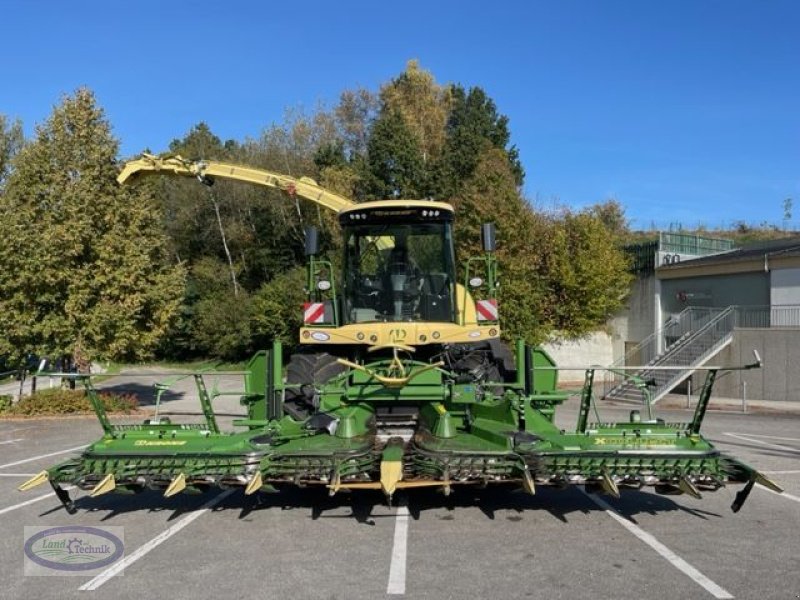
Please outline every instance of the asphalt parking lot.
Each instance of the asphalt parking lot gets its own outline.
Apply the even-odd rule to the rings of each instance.
[[[60,461],[101,435],[98,424],[89,418],[0,421],[0,564],[4,565],[1,598],[81,598],[93,592],[123,598],[154,597],[184,599],[222,595],[233,598],[550,598],[723,598],[794,599],[800,597],[800,414],[740,414],[710,411],[703,432],[720,448],[761,470],[786,487],[782,496],[757,486],[739,514],[729,511],[736,488],[727,488],[697,500],[687,496],[660,496],[650,492],[624,491],[620,499],[588,495],[580,487],[561,491],[538,487],[535,497],[506,489],[456,489],[449,498],[428,490],[399,495],[395,506],[388,506],[380,493],[342,493],[330,499],[321,489],[245,497],[239,490],[164,498],[152,491],[133,496],[77,497],[78,514],[68,515],[46,485],[21,494],[15,487],[33,474]],[[94,577],[32,577],[23,575],[23,526],[75,525],[124,527],[124,572],[116,575],[115,566]],[[186,389],[166,398],[164,410],[191,420],[197,416]],[[240,410],[230,396],[220,408],[223,424]],[[149,388],[149,384],[116,379],[106,385]],[[561,418],[565,427],[574,426],[574,406],[570,404]],[[670,420],[689,420],[689,412],[673,410],[663,415]],[[611,410],[604,417],[625,419],[627,411]]]

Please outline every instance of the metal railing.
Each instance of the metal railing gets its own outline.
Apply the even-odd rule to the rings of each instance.
[[[656,402],[690,374],[692,368],[703,364],[732,340],[733,333],[736,328],[770,328],[783,327],[800,328],[800,305],[756,306],[733,306],[725,308],[689,307],[680,313],[670,317],[661,330],[649,336],[620,359],[613,366],[635,365],[685,367],[675,371],[643,370],[636,373],[636,378],[652,381],[651,401]],[[618,378],[604,386],[603,397],[630,400],[641,400],[642,394],[631,381]],[[663,339],[664,350],[659,352],[659,342]]]
[[[730,251],[735,247],[734,241],[729,239],[714,238],[692,234],[678,233],[660,232],[659,237],[659,250],[665,252],[669,252],[702,256]]]
[[[635,374],[638,378],[651,381],[653,389],[652,394],[652,402],[656,402],[687,376],[693,367],[703,364],[723,346],[730,342],[736,322],[736,307],[731,306],[725,309],[698,308],[692,307],[675,316],[662,329],[666,342],[666,351],[645,362],[638,363],[661,367],[684,367],[676,371],[652,370],[645,369]],[[604,391],[604,397],[608,398],[634,400],[641,398],[641,393],[630,380],[625,380]],[[625,358],[635,359],[636,347]],[[651,341],[647,347],[652,348],[656,342]],[[658,334],[651,336],[657,339]]]
[[[721,312],[696,332],[664,354],[658,362],[662,366],[685,367],[682,371],[658,371],[644,374],[645,378],[654,378],[658,386],[653,390],[650,401],[654,403],[668,393],[689,375],[692,368],[703,364],[731,341],[736,321],[736,312],[734,307],[730,307]]]
[[[736,327],[745,328],[797,327],[800,327],[800,305],[779,305],[775,306],[736,306]]]
[[[726,309],[720,308],[688,307],[680,313],[670,316],[660,330],[648,336],[611,365],[612,368],[633,364],[638,365],[645,365],[650,364],[662,354],[688,335],[702,327]],[[662,348],[661,340],[664,340]],[[604,393],[608,392],[607,388]],[[612,386],[616,383],[612,382]]]

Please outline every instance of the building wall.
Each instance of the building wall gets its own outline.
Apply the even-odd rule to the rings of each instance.
[[[714,388],[714,396],[740,398],[743,391],[743,382],[747,382],[746,393],[749,399],[784,401],[800,401],[800,328],[772,328],[770,329],[736,329],[731,344],[721,352],[719,356],[712,360],[713,364],[728,365],[741,365],[754,362],[754,348],[762,358],[763,364],[761,369],[733,372],[719,376]],[[694,380],[699,383],[697,373]]]
[[[770,272],[770,304],[774,306],[777,305],[795,305],[800,304],[800,268],[787,268],[785,269],[777,269]]]
[[[732,305],[755,306],[770,305],[770,272],[753,272],[689,278],[667,279],[661,280],[661,303],[664,315],[676,314],[689,306],[712,307],[726,307]],[[685,301],[680,300],[685,297]]]
[[[541,345],[545,350],[555,361],[557,366],[576,366],[587,367],[591,365],[609,366],[613,361],[612,337],[604,332],[596,332],[578,340],[570,340],[554,341]],[[585,369],[559,371],[559,382],[572,384],[583,383],[585,376]],[[602,381],[605,375],[598,371],[595,375],[595,381]]]
[[[612,360],[605,364],[621,359],[625,354],[625,347],[637,344],[655,331],[655,292],[656,280],[653,274],[643,277],[637,277],[632,284],[631,291],[626,308],[613,318],[609,324],[613,333],[611,337],[612,351]]]

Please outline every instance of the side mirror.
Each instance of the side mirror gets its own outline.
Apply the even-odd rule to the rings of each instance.
[[[304,228],[305,234],[305,256],[313,256],[319,253],[319,232],[314,226],[307,226]]]
[[[495,223],[484,223],[482,226],[482,244],[484,252],[492,252],[496,250],[495,229]]]

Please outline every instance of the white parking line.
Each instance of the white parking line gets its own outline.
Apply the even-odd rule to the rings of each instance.
[[[0,445],[12,444],[24,440],[24,438],[15,438],[17,439],[13,439],[0,441]]]
[[[766,447],[774,448],[800,454],[800,449],[793,448],[776,444],[772,444],[761,440],[750,438],[757,437],[768,437],[754,434],[741,434],[726,432],[725,435],[738,439]],[[783,498],[800,503],[800,497],[795,496],[786,492],[776,492],[759,484],[758,488],[776,495]],[[800,470],[787,470],[783,471],[762,471],[762,473],[774,475],[787,474],[793,474],[800,473]],[[769,436],[770,439],[777,439],[793,441],[796,438],[785,438]]]
[[[758,434],[748,433],[744,435],[747,435],[748,437],[763,438],[772,439],[786,441],[796,441],[800,442],[800,438],[782,437],[770,435]]]
[[[396,516],[394,538],[389,577],[386,594],[405,594],[406,580],[407,548],[409,513],[407,506],[401,505],[397,507]]]
[[[624,517],[602,499],[584,491],[587,496],[610,516],[635,536],[653,549],[675,567],[693,580],[717,599],[731,599],[735,597],[704,575],[660,542],[651,534],[645,531],[628,519]]]
[[[31,477],[36,474],[32,473],[0,473],[0,477]]]
[[[41,495],[20,503],[1,509],[0,510],[0,515],[7,513],[12,511],[32,504],[51,497],[55,496],[55,492],[51,492]],[[62,489],[68,490],[73,489],[73,486],[66,486]]]
[[[800,470],[762,470],[760,472],[766,475],[777,475],[796,474],[800,474]]]
[[[758,484],[757,488],[771,493],[783,498],[794,501],[800,503],[800,497],[795,496],[786,492],[777,492],[765,487]]]
[[[231,489],[221,493],[204,504],[197,510],[186,516],[154,538],[142,545],[133,552],[98,575],[78,589],[82,591],[89,591],[97,589],[110,579],[141,558],[204,514],[235,491]]]
[[[774,448],[793,453],[800,454],[800,449],[766,442],[757,439],[753,439],[747,435],[729,432],[725,432],[724,435],[725,435],[744,441],[770,448]]]
[[[44,458],[46,458],[83,449],[87,447],[87,445],[84,445],[76,447],[37,456],[0,465],[0,469],[2,469],[38,460]]]

